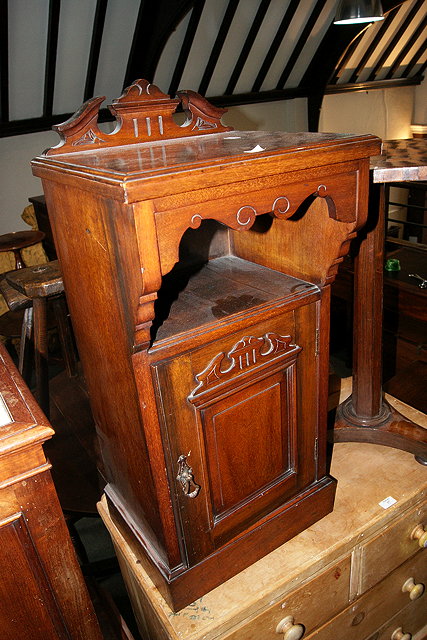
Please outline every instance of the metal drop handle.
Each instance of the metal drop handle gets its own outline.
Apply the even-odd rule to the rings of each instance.
[[[187,458],[190,454],[185,455],[183,454],[179,456],[177,463],[178,465],[178,474],[176,478],[180,483],[184,494],[190,498],[195,498],[198,494],[201,487],[194,481],[193,472],[192,468],[187,464]]]
[[[412,274],[408,274],[408,276],[416,279],[420,281],[420,282],[418,285],[419,288],[423,289],[427,288],[427,279],[421,277],[420,275],[410,273]]]

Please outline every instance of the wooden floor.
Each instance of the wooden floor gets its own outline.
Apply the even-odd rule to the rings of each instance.
[[[102,477],[100,455],[99,457],[95,427],[82,374],[70,379],[64,370],[51,380],[49,385],[51,413],[50,421],[55,431],[55,437],[46,443],[45,450],[52,464],[52,473],[63,511],[93,514],[97,513],[96,505],[102,494],[105,483]]]

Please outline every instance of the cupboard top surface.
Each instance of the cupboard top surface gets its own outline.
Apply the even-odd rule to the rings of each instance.
[[[155,175],[183,170],[191,170],[201,167],[245,161],[250,162],[258,159],[279,156],[289,165],[289,170],[294,170],[301,161],[301,156],[317,154],[319,165],[326,163],[319,154],[323,152],[334,152],[344,148],[348,153],[348,158],[365,157],[373,152],[377,152],[377,148],[370,148],[373,142],[378,148],[378,139],[370,135],[339,134],[331,133],[295,133],[252,131],[232,131],[222,133],[175,139],[170,139],[111,147],[96,148],[55,155],[51,157],[39,156],[33,162],[34,166],[41,165],[59,170],[79,170],[79,175],[94,176],[115,179],[142,179]],[[330,156],[328,162],[334,161]]]
[[[4,346],[0,344],[0,401],[1,411],[0,434],[0,457],[8,455],[17,450],[38,442],[43,442],[53,436],[53,430],[47,423],[45,418],[23,381]]]

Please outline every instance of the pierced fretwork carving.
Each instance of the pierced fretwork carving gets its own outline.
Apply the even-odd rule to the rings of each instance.
[[[205,132],[214,132],[232,130],[230,127],[224,127],[221,123],[221,117],[226,111],[226,109],[216,107],[208,102],[205,98],[201,96],[197,93],[191,90],[177,91],[177,97],[181,100],[182,108],[186,115],[186,120],[182,127],[187,130]]]
[[[61,142],[56,146],[46,151],[46,155],[79,151],[87,145],[92,147],[114,146],[196,135],[229,131],[233,128],[222,125],[221,118],[226,110],[212,105],[204,98],[193,91],[180,91],[177,98],[173,99],[166,95],[155,85],[140,78],[124,91],[118,99],[113,100],[109,108],[118,123],[111,134],[104,133],[98,127],[98,115],[100,106],[105,97],[94,98],[84,103],[80,109],[67,121],[52,128],[61,135]],[[176,124],[172,116],[181,102],[187,117],[186,122],[181,126]]]
[[[199,396],[242,375],[254,373],[259,369],[277,363],[277,359],[294,358],[302,348],[292,343],[291,335],[283,336],[273,332],[260,337],[246,336],[237,342],[228,353],[219,353],[202,372],[195,376],[198,384],[189,397],[189,401],[194,401]]]

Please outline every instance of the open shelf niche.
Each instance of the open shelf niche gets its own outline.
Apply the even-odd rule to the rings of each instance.
[[[163,342],[181,334],[191,334],[204,327],[235,319],[251,310],[261,311],[281,303],[289,302],[292,297],[299,298],[302,293],[306,294],[320,291],[316,285],[238,257],[233,250],[233,232],[220,223],[213,220],[205,220],[199,229],[188,229],[184,234],[180,244],[179,261],[169,273],[164,276],[155,307],[155,317],[152,328],[153,350]],[[265,214],[257,226],[259,230],[263,225],[270,226],[272,220],[269,214]]]

